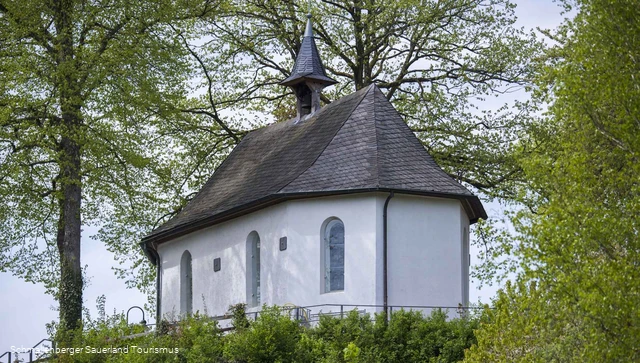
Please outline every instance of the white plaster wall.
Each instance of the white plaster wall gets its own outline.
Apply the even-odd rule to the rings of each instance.
[[[160,245],[158,249],[162,266],[161,314],[166,317],[176,317],[180,312],[180,259],[184,250],[189,250],[192,256],[193,286],[193,311],[205,312],[213,316],[224,314],[232,304],[247,302],[246,273],[246,238],[253,230],[259,234],[261,243],[261,304],[274,305],[293,304],[299,306],[327,304],[383,304],[382,246],[383,240],[383,206],[388,193],[369,193],[288,201],[190,234]],[[456,306],[465,299],[463,284],[468,283],[463,267],[463,228],[468,225],[468,219],[458,200],[397,195],[389,203],[389,305]],[[345,291],[323,293],[324,283],[320,256],[322,249],[321,226],[330,217],[341,218],[345,227]],[[286,236],[288,240],[287,250],[279,251],[279,239]],[[221,271],[213,272],[213,259],[221,257]]]
[[[462,249],[462,231],[463,218],[469,221],[464,212],[460,213],[461,207],[460,202],[452,199],[432,198],[400,195],[396,194],[389,204],[388,211],[389,234],[388,239],[389,305],[447,306],[456,307],[463,301],[462,292],[462,265],[461,261]]]
[[[286,203],[288,227],[287,231],[288,241],[288,250],[280,252],[277,244],[272,244],[271,253],[263,253],[264,266],[276,266],[267,270],[263,276],[266,289],[265,294],[270,304],[280,304],[290,303],[300,306],[323,304],[373,304],[375,295],[376,203],[374,194],[330,197],[292,201]],[[345,225],[345,288],[343,292],[323,293],[324,280],[320,258],[322,249],[321,227],[326,220],[332,217],[339,218]]]
[[[169,242],[160,244],[158,251],[162,265],[162,274],[161,278],[162,290],[161,312],[163,316],[180,314],[180,259],[184,250],[189,250],[192,256],[193,292],[193,311],[205,312],[210,315],[220,315],[226,312],[230,305],[246,301],[246,238],[254,230],[260,233],[262,249],[267,247],[269,238],[285,229],[286,205],[278,205],[192,233]],[[212,261],[216,258],[221,258],[221,270],[214,273]]]
[[[193,311],[205,312],[210,315],[223,315],[230,305],[247,301],[246,284],[246,238],[253,230],[259,234],[261,242],[261,303],[282,305],[288,303],[303,306],[322,304],[374,304],[376,289],[376,240],[377,222],[376,197],[373,193],[348,196],[295,200],[276,205],[190,234],[160,245],[158,249],[162,266],[161,314],[170,318],[180,313],[179,278],[180,259],[184,250],[189,250],[192,256],[193,284]],[[331,217],[341,218],[345,226],[345,290],[341,292],[322,293],[320,254],[322,246],[321,227],[324,221]],[[288,248],[284,251],[279,251],[279,238],[288,237]],[[221,271],[213,272],[213,259],[221,257]]]

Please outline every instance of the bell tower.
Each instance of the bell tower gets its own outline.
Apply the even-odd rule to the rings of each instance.
[[[307,16],[307,22],[303,40],[290,76],[279,84],[293,88],[297,101],[297,114],[298,120],[314,113],[320,109],[320,94],[322,89],[338,82],[327,76],[316,46],[314,38],[310,12]]]

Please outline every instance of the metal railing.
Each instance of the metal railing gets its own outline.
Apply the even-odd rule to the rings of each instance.
[[[402,310],[416,310],[424,312],[436,310],[442,310],[453,311],[461,317],[466,316],[468,312],[473,310],[484,309],[484,307],[468,306],[447,306],[425,305],[390,305],[386,306],[377,304],[319,304],[301,307],[311,312],[309,322],[315,322],[319,321],[321,316],[331,316],[344,318],[345,314],[355,310],[361,315],[375,313],[384,313],[386,307],[390,317],[395,311]],[[328,311],[323,311],[327,309],[328,307]]]
[[[320,320],[322,316],[330,316],[344,318],[347,313],[356,310],[360,315],[384,312],[385,305],[369,304],[316,304],[318,305],[296,306],[289,306],[281,307],[281,311],[287,312],[290,318],[306,325],[316,323]],[[425,305],[390,305],[385,307],[387,308],[390,316],[395,312],[402,310],[408,310],[412,311],[417,310],[425,312],[440,309],[454,312],[461,317],[465,316],[471,311],[485,309],[483,306],[447,306]],[[233,319],[233,314],[228,313],[224,315],[209,317],[211,319],[217,321],[220,327],[223,332],[235,330],[231,323]],[[256,311],[244,312],[248,319],[256,321],[262,312],[261,309]]]
[[[47,338],[40,341],[31,348],[22,349],[20,350],[24,350],[28,349],[29,359],[29,363],[34,362],[34,351],[38,348],[45,342],[51,343],[51,347],[46,350],[55,350],[55,342]],[[12,351],[8,351],[0,355],[0,360],[6,356],[8,357],[7,363],[12,363]],[[35,357],[35,361],[38,361],[46,357],[43,353],[40,355]],[[15,352],[16,360],[21,353]]]

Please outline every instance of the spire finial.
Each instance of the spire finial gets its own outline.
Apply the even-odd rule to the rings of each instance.
[[[306,15],[307,19],[305,33],[304,32],[304,37],[313,37],[312,21],[311,20],[312,16],[311,11],[311,0],[309,2],[308,14]]]

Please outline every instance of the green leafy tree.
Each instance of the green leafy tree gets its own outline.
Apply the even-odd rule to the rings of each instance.
[[[640,51],[640,9],[634,1],[581,0],[564,4],[577,6],[575,18],[563,25],[553,37],[559,44],[549,51],[549,57],[540,73],[540,96],[550,103],[549,114],[537,126],[533,136],[546,141],[545,152],[534,153],[522,164],[531,187],[524,196],[532,203],[532,210],[519,212],[513,217],[517,231],[515,255],[520,261],[520,275],[516,283],[508,286],[498,297],[495,311],[489,313],[491,323],[483,325],[477,334],[478,343],[467,357],[468,362],[508,361],[535,362],[564,361],[597,362],[627,362],[640,360],[640,268],[639,220],[640,212],[640,120],[640,89],[638,85]]]
[[[134,269],[148,278],[139,280],[142,286],[151,275],[134,242],[144,230],[148,231],[161,210],[173,210],[185,188],[201,171],[208,175],[217,158],[207,158],[208,154],[226,146],[216,135],[220,127],[184,117],[179,111],[188,90],[185,85],[191,76],[190,61],[178,35],[194,26],[198,19],[209,15],[220,6],[215,1],[152,1],[136,2],[116,0],[96,1],[65,0],[29,1],[0,0],[0,198],[0,270],[13,272],[29,281],[43,283],[59,300],[62,327],[71,330],[78,327],[82,311],[83,270],[80,259],[82,226],[97,224],[103,227],[99,237],[121,258],[135,256]],[[199,156],[180,160],[185,155]]]
[[[450,175],[493,196],[512,197],[514,186],[520,179],[521,169],[514,156],[524,151],[514,145],[528,121],[528,103],[505,105],[499,109],[479,110],[482,101],[523,87],[529,83],[531,61],[541,47],[534,36],[514,27],[514,4],[507,0],[388,1],[372,0],[314,0],[309,10],[307,1],[260,0],[256,1],[237,1],[231,11],[208,21],[206,42],[191,46],[210,89],[193,112],[208,112],[215,117],[230,111],[243,115],[245,121],[258,125],[295,116],[293,93],[277,83],[288,76],[301,43],[306,12],[312,11],[315,36],[328,74],[341,83],[324,92],[324,101],[329,102],[372,83],[377,84],[423,141],[428,150]]]

